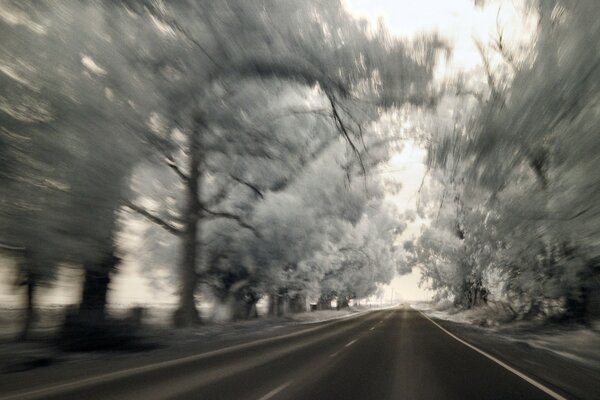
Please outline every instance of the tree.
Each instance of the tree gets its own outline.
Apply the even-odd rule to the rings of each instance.
[[[129,8],[161,32],[168,47],[159,48],[150,65],[158,65],[168,73],[162,75],[165,96],[170,102],[167,113],[159,113],[158,118],[169,136],[175,132],[187,138],[166,144],[167,152],[161,151],[168,165],[183,182],[186,189],[185,211],[179,216],[184,225],[181,230],[135,203],[131,208],[171,232],[182,236],[185,257],[181,258],[181,292],[179,308],[175,320],[178,325],[190,325],[198,320],[194,304],[194,294],[197,284],[197,271],[202,253],[198,247],[202,221],[215,218],[225,218],[237,221],[242,226],[249,227],[240,216],[226,211],[211,209],[202,195],[206,174],[210,172],[210,161],[214,154],[232,156],[218,137],[221,122],[218,117],[223,95],[245,80],[282,80],[318,89],[331,108],[333,119],[340,133],[358,156],[357,138],[344,119],[352,114],[342,109],[345,99],[358,97],[380,105],[391,106],[409,101],[420,104],[431,100],[429,85],[437,50],[444,46],[437,38],[421,38],[411,45],[392,38],[383,30],[371,36],[364,22],[354,21],[338,3],[324,2],[305,3],[264,1],[264,8],[270,17],[265,19],[258,8],[245,2],[233,2],[223,5],[188,3],[184,2],[158,8],[150,4],[126,3]]]
[[[3,240],[25,248],[22,265],[29,292],[29,303],[33,302],[33,286],[40,282],[51,280],[59,262],[83,265],[86,273],[80,308],[91,320],[101,321],[104,317],[104,308],[110,272],[114,270],[114,262],[105,262],[113,257],[116,246],[117,212],[122,203],[123,189],[139,148],[136,128],[145,117],[145,107],[155,99],[140,81],[126,79],[129,66],[122,55],[132,49],[118,46],[121,42],[112,40],[116,23],[118,12],[113,6],[94,4],[71,5],[69,12],[44,2],[29,4],[11,2],[5,4],[4,15],[16,17],[3,19],[0,25],[4,39],[0,56],[6,66],[1,77],[6,96],[1,99],[0,127],[3,145],[3,163],[10,166],[1,173],[4,181],[0,221]]]
[[[430,168],[451,177],[442,180],[446,188],[433,203],[445,204],[454,196],[462,203],[457,218],[465,237],[455,249],[463,247],[466,252],[459,259],[470,260],[463,269],[468,276],[500,277],[493,287],[485,288],[497,298],[506,301],[516,315],[530,317],[541,315],[585,319],[590,295],[598,291],[597,245],[591,239],[597,231],[596,200],[589,189],[596,184],[596,175],[589,173],[597,164],[597,136],[593,132],[598,120],[594,111],[599,93],[593,79],[598,73],[597,53],[588,49],[600,32],[598,24],[589,19],[598,6],[589,1],[576,4],[559,1],[543,2],[531,1],[531,10],[540,20],[530,52],[521,54],[503,42],[501,31],[491,47],[508,68],[497,70],[490,68],[490,51],[480,44],[489,85],[470,120],[459,120],[457,134],[431,139]],[[427,276],[444,290],[453,287],[452,282],[441,275],[439,269],[433,269]],[[451,250],[428,243],[430,258],[452,254]],[[470,232],[477,233],[478,239],[468,244]],[[446,258],[456,269],[462,262]],[[451,231],[452,219],[446,219],[446,230]],[[444,216],[444,205],[437,214]]]

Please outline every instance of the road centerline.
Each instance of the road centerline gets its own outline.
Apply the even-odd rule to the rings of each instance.
[[[291,384],[293,383],[293,380],[290,380],[275,388],[258,399],[259,400],[267,400],[271,398],[282,391],[286,388]]]

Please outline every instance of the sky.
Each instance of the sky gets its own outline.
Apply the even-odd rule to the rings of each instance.
[[[487,1],[486,7],[474,7],[474,0],[343,0],[347,9],[355,15],[367,18],[375,25],[380,19],[395,34],[402,37],[409,37],[415,34],[437,32],[453,44],[453,55],[449,66],[453,69],[471,69],[481,65],[481,58],[473,39],[477,39],[485,43],[495,37],[499,26],[504,36],[508,41],[516,40],[522,36],[527,28],[523,25],[522,14],[522,8],[520,0],[503,1]]]
[[[474,7],[474,0],[343,0],[347,9],[353,14],[368,19],[374,26],[382,21],[390,31],[401,37],[408,38],[417,34],[436,32],[453,45],[452,58],[439,67],[436,73],[438,79],[458,71],[477,71],[481,66],[481,56],[475,44],[475,40],[487,43],[497,36],[498,28],[503,32],[503,36],[508,42],[519,40],[527,33],[527,26],[521,18],[520,1],[488,1],[486,7]],[[405,145],[402,151],[392,156],[386,170],[402,183],[402,190],[393,197],[400,210],[414,209],[418,190],[425,172],[424,158],[427,152],[412,141]],[[386,301],[393,298],[397,301],[421,301],[430,299],[434,293],[419,286],[420,274],[419,269],[415,269],[409,274],[395,277],[391,283],[383,287],[383,296]],[[409,225],[399,240],[402,241],[418,235],[422,222],[418,221]]]
[[[401,151],[392,156],[383,172],[396,181],[401,182],[402,186],[400,191],[390,196],[401,211],[405,210],[416,209],[416,203],[418,199],[418,191],[426,171],[424,162],[426,154],[425,150],[412,141],[407,141]],[[430,299],[434,293],[424,288],[419,287],[420,273],[419,269],[414,269],[410,274],[396,276],[389,285],[385,285],[382,289],[384,300],[392,299],[396,301],[425,301]],[[417,219],[416,221],[408,224],[406,229],[397,240],[399,243],[418,236],[423,222]]]

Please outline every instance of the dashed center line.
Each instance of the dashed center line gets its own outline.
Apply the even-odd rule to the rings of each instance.
[[[348,347],[355,343],[358,339],[354,339],[356,340],[353,340],[345,345],[344,347]]]
[[[375,326],[374,326],[370,328],[370,332],[371,331],[375,329]]]
[[[293,381],[294,380],[291,380],[277,387],[258,399],[259,400],[267,400],[271,398],[283,390],[290,385]]]

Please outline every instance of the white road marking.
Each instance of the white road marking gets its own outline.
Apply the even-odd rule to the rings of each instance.
[[[337,351],[337,352],[330,354],[329,357],[332,358],[339,354],[340,352],[341,351]]]
[[[370,332],[371,331],[375,329],[375,326],[374,326],[370,328]]]
[[[291,380],[277,387],[258,399],[259,400],[267,400],[271,398],[289,386],[293,381],[294,380]]]
[[[358,339],[354,339],[356,340],[353,340],[345,345],[344,347],[346,348],[350,346],[355,343]]]
[[[417,311],[432,323],[444,332],[456,340],[479,353],[516,375],[529,383],[550,396],[551,397],[557,400],[567,400],[565,397],[559,394],[530,377],[522,373],[486,352],[461,339],[438,324],[418,309]]]

